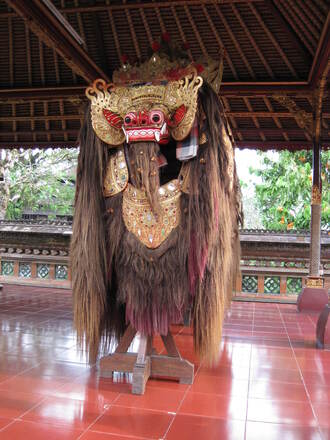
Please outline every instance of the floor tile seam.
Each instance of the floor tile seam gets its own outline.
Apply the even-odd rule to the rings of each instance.
[[[8,424],[4,426],[1,428],[0,429],[0,434],[1,436],[1,432],[5,430],[7,428],[13,424],[18,420],[16,419],[11,419]]]
[[[111,403],[111,407],[128,408],[142,410],[158,414],[169,415],[173,416],[173,415],[178,413],[178,409],[179,405],[181,403],[181,399],[176,410],[175,411],[171,411],[164,409],[158,409],[147,407],[134,405],[134,403],[122,404],[117,402],[119,400],[119,396],[118,399],[116,396],[116,403],[112,402]],[[128,394],[120,393],[123,395],[127,395]]]
[[[3,381],[0,381],[0,387],[1,389],[1,385],[6,382],[15,378],[18,376],[20,376],[25,373],[40,365],[41,365],[42,362],[38,362],[40,363],[34,365],[30,367],[25,370],[21,371],[21,372],[14,375],[9,378],[11,379],[7,379]]]
[[[184,411],[185,412],[178,412],[177,415],[180,416],[199,417],[203,417],[203,418],[219,420],[224,421],[235,421],[246,422],[246,416],[238,417],[231,415],[230,417],[226,416],[220,417],[221,416],[216,416],[200,414],[188,412]]]
[[[31,411],[38,407],[41,404],[46,400],[50,397],[49,396],[45,396],[30,408],[21,414],[15,419],[22,421],[23,421],[22,417],[23,417]],[[29,393],[32,394],[34,393]]]
[[[180,403],[178,405],[176,413],[174,414],[172,419],[168,427],[163,436],[162,440],[166,439],[167,436],[176,418],[178,413],[180,410],[185,399],[192,387],[193,383],[192,382],[192,384],[189,385],[185,391]],[[195,379],[201,367],[201,365],[199,365],[195,374],[194,375],[193,382],[194,382]]]
[[[252,343],[250,349],[249,368],[248,381],[247,396],[246,411],[245,418],[244,435],[244,439],[246,439],[247,431],[247,426],[246,428],[247,422],[248,413],[249,405],[249,398],[250,388],[251,374],[252,354],[253,350],[252,349]],[[254,330],[255,314],[255,302],[254,304],[252,318],[252,337],[253,335]]]
[[[280,423],[272,421],[263,420],[252,418],[247,418],[246,423],[251,422],[265,423],[272,424],[282,425],[291,427],[310,428],[314,428],[318,430],[318,431],[320,435],[320,427],[317,420],[315,420],[311,423],[302,424],[301,420],[292,420],[291,418],[290,422],[284,422]]]
[[[274,402],[289,403],[289,402],[298,404],[309,403],[308,398],[307,398],[303,400],[293,400],[289,398],[283,398],[285,399],[279,398],[275,398],[259,397],[251,396],[246,400],[258,400]]]
[[[44,402],[44,400],[46,400],[52,398],[63,398],[59,396],[55,396],[51,394],[38,394],[38,392],[33,393],[21,392],[24,394],[34,394],[42,396],[44,396],[44,397],[40,403],[40,404]],[[62,384],[58,387],[53,388],[53,391],[58,392],[62,390],[62,388],[66,387],[68,385],[69,381],[66,382]],[[86,372],[81,374],[76,377],[74,382],[84,375]],[[83,402],[86,400],[84,399],[76,399],[68,398],[68,400],[78,400]],[[34,407],[30,409],[34,409],[36,407]],[[2,390],[5,391],[9,391],[7,390]],[[0,383],[0,387],[1,389],[1,385]]]
[[[113,405],[120,397],[123,393],[119,393],[117,397],[113,398],[115,399],[108,404],[105,404],[102,412],[85,430],[76,438],[76,440],[80,440],[84,434],[88,432],[96,423]]]
[[[321,437],[322,438],[323,438],[323,434],[321,430],[321,427],[312,402],[311,397],[307,388],[305,380],[301,369],[296,356],[295,353],[291,340],[290,336],[287,332],[290,345],[293,352],[293,355],[297,364],[298,370],[301,377],[302,383],[303,383],[308,400],[310,406],[315,420],[316,421],[318,430]],[[280,317],[281,316],[283,320],[283,317],[279,308]]]
[[[89,430],[89,432],[97,433],[100,434],[104,434],[108,436],[112,435],[116,435],[117,436],[122,437],[123,440],[127,439],[131,439],[136,440],[136,439],[141,440],[155,440],[155,439],[148,437],[139,436],[137,437],[133,435],[124,434],[120,434],[112,432],[107,432],[96,430]],[[79,440],[79,438],[78,438],[74,440]],[[161,438],[160,440],[162,440]]]

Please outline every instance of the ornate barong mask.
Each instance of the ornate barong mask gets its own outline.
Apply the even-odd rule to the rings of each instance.
[[[222,72],[222,63],[208,60],[202,63],[193,63],[186,59],[171,60],[166,54],[155,53],[149,60],[138,66],[125,65],[113,74],[112,84],[98,78],[86,91],[90,105],[80,137],[80,151],[77,175],[77,189],[71,255],[72,263],[75,321],[78,334],[89,350],[93,362],[103,341],[106,346],[114,337],[119,338],[128,323],[144,334],[167,334],[170,324],[182,322],[184,311],[191,308],[196,353],[210,362],[215,360],[219,352],[223,313],[229,302],[234,278],[239,264],[238,222],[240,218],[239,186],[237,182],[232,144],[223,116],[223,110],[218,95]]]
[[[91,114],[93,127],[98,137],[111,146],[117,146],[126,142],[151,141],[166,143],[170,135],[176,140],[182,140],[188,136],[193,125],[197,107],[197,93],[203,81],[192,68],[191,73],[177,81],[171,81],[161,85],[130,85],[125,87],[112,84],[107,84],[102,80],[96,80],[93,85],[87,89],[86,93],[91,102]]]

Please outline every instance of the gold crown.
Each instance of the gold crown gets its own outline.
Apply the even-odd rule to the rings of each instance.
[[[199,59],[198,62],[192,62],[185,58],[179,58],[172,62],[167,55],[163,53],[154,53],[150,59],[139,65],[131,65],[125,62],[122,67],[113,73],[113,83],[117,85],[130,85],[142,83],[153,83],[165,81],[171,81],[178,80],[196,71],[204,80],[210,84],[217,93],[219,92],[222,79],[223,67],[223,55],[221,55],[220,61],[216,61],[209,57]]]

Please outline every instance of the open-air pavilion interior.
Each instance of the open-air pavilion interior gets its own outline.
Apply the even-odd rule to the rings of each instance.
[[[0,439],[144,440],[157,439],[182,440],[330,440],[330,326],[328,298],[330,266],[330,240],[328,231],[320,231],[322,189],[320,171],[320,156],[330,145],[330,97],[329,93],[330,19],[329,3],[325,0],[147,0],[0,0],[0,149],[67,148],[79,147],[77,140],[87,102],[84,89],[98,77],[110,82],[113,72],[124,63],[134,64],[149,57],[154,42],[165,36],[183,45],[190,59],[197,62],[203,58],[223,59],[223,73],[219,95],[238,150],[313,150],[313,187],[311,199],[312,218],[310,231],[275,232],[243,229],[241,233],[241,274],[237,277],[233,301],[225,316],[219,360],[214,367],[207,367],[195,356],[189,315],[182,324],[171,327],[175,349],[159,336],[154,337],[154,349],[160,355],[180,352],[180,356],[194,365],[193,383],[182,383],[167,377],[150,377],[143,393],[132,393],[133,372],[108,374],[98,363],[89,366],[86,352],[78,347],[72,317],[71,273],[69,252],[72,227],[70,219],[47,220],[41,217],[14,221],[0,220],[0,412]],[[137,337],[129,350],[136,352],[140,343]]]

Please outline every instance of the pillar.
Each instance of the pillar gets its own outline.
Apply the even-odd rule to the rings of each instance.
[[[297,303],[298,311],[322,311],[328,302],[328,294],[324,286],[324,280],[320,274],[321,240],[321,212],[322,194],[321,171],[321,163],[320,126],[321,118],[318,123],[317,118],[314,113],[314,122],[315,130],[313,146],[313,180],[311,200],[311,214],[310,237],[310,258],[309,275],[306,281],[306,284],[298,298]]]

